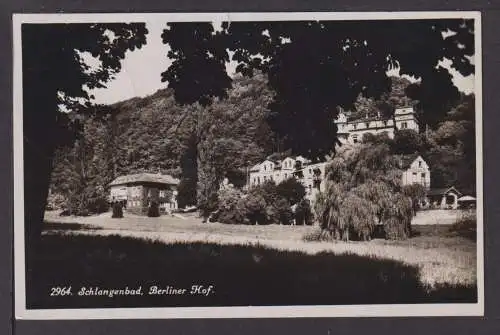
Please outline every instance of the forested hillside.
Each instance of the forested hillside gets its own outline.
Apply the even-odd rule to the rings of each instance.
[[[258,74],[250,78],[241,76],[234,79],[225,99],[215,98],[206,107],[199,104],[178,105],[171,89],[164,89],[144,98],[135,98],[109,106],[102,106],[83,118],[83,130],[74,145],[59,148],[55,156],[51,184],[51,194],[48,205],[67,208],[74,213],[99,212],[107,209],[107,185],[117,176],[140,172],[158,172],[170,174],[181,179],[178,200],[180,206],[196,204],[202,208],[213,209],[216,193],[223,178],[228,177],[235,186],[245,184],[244,168],[260,161],[271,154],[290,153],[283,145],[283,141],[273,134],[269,126],[270,106],[274,96],[264,75]],[[418,134],[412,131],[399,131],[390,143],[392,152],[399,154],[419,152],[431,165],[432,187],[454,186],[465,192],[475,193],[474,95],[462,95],[460,101],[434,127],[421,126],[422,133]],[[381,114],[391,118],[395,108],[417,104],[404,93],[412,83],[402,78],[392,77],[392,90],[378,99],[358,97],[350,118],[359,118]]]
[[[354,120],[369,117],[373,117],[379,115],[387,118],[392,117],[395,108],[413,106],[418,102],[409,98],[406,92],[407,88],[412,84],[408,79],[400,77],[392,76],[391,79],[391,90],[387,93],[382,94],[379,99],[367,98],[360,94],[354,104],[354,108],[351,112],[349,119]],[[419,85],[416,83],[412,85]]]
[[[135,98],[109,106],[103,106],[94,113],[85,117],[82,122],[83,130],[73,146],[59,148],[55,156],[51,182],[51,206],[63,204],[73,213],[102,211],[106,206],[106,187],[116,176],[139,172],[158,172],[171,174],[181,179],[179,205],[196,203],[196,185],[201,174],[206,190],[219,183],[226,176],[238,175],[238,171],[245,166],[257,162],[273,151],[273,136],[266,123],[268,103],[273,99],[264,75],[256,75],[252,78],[236,77],[226,99],[214,101],[207,107],[196,104],[182,106],[176,103],[171,89],[164,89],[144,98]]]

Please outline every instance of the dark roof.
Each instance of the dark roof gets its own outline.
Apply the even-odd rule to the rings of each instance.
[[[451,191],[453,191],[459,195],[461,195],[461,194],[456,188],[452,187],[447,187],[449,188],[436,188],[430,189],[427,193],[427,195],[433,196],[434,195],[443,195]]]
[[[398,157],[400,161],[400,168],[404,169],[408,169],[410,166],[420,155],[419,153],[413,153],[415,154],[402,155],[398,155]]]
[[[109,186],[121,185],[125,184],[134,183],[153,183],[169,185],[179,185],[179,180],[169,175],[156,174],[150,173],[138,173],[136,174],[126,175],[118,177],[109,184]]]

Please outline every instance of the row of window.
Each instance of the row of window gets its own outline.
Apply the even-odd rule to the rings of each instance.
[[[262,176],[262,179],[261,178],[260,176],[253,178],[253,184],[256,185],[254,184],[260,185],[262,180],[262,184],[263,183],[267,181],[275,181],[274,177],[272,175],[270,176]],[[293,175],[286,173],[284,175],[284,179],[287,179],[290,175],[290,177]]]
[[[142,201],[128,201],[127,206],[130,207],[137,207],[142,206]]]
[[[365,127],[360,128],[357,126],[361,123],[352,123],[353,130],[363,129],[368,128],[373,124],[369,122],[366,122],[364,123]],[[400,129],[408,129],[408,122],[401,122],[401,126]],[[389,126],[388,120],[382,120],[382,126],[385,127]],[[343,129],[349,126],[347,125],[349,124],[344,124],[339,128]],[[373,126],[374,127],[381,127],[377,125],[376,120],[375,123]]]
[[[383,120],[381,121],[384,127],[388,126],[388,122],[387,120]],[[365,122],[365,128],[370,128],[370,122]],[[358,124],[354,123],[351,125],[353,125],[353,129],[356,130]],[[376,122],[374,127],[378,127],[377,126]]]
[[[267,176],[257,176],[252,178],[252,184],[255,185],[259,185],[267,181],[278,181],[282,179],[280,178],[276,178],[275,180],[275,177],[271,175]],[[284,173],[283,178],[284,176],[283,180],[290,178],[288,177],[293,177],[293,175],[292,173],[288,174],[289,173]],[[310,176],[313,176],[313,170],[311,167],[308,171]],[[302,177],[304,176],[300,177],[298,178],[304,178]]]

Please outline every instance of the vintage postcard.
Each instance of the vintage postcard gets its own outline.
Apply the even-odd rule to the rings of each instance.
[[[300,13],[54,14],[14,14],[13,19],[14,48],[15,310],[17,319],[224,318],[423,316],[481,316],[484,309],[481,63],[481,18],[478,12],[308,12]]]

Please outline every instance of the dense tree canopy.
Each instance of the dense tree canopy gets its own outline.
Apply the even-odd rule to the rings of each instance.
[[[23,59],[26,214],[26,222],[41,222],[55,147],[74,139],[74,132],[65,131],[79,126],[87,136],[78,139],[72,152],[63,154],[60,159],[72,162],[76,168],[68,172],[78,187],[66,185],[71,194],[85,194],[89,203],[102,196],[97,185],[104,184],[118,174],[155,169],[179,174],[187,191],[186,203],[195,196],[189,189],[197,182],[197,202],[206,207],[214,199],[222,178],[261,159],[276,149],[313,158],[322,157],[334,148],[336,129],[332,120],[340,109],[378,110],[389,116],[396,105],[415,104],[422,122],[434,129],[424,147],[430,150],[429,159],[442,163],[442,175],[452,166],[463,172],[442,179],[470,181],[474,171],[473,103],[461,96],[452,82],[450,73],[438,63],[445,58],[451,60],[451,67],[466,76],[475,71],[470,57],[474,55],[473,20],[434,20],[237,22],[222,24],[221,29],[215,29],[211,23],[169,23],[162,36],[163,42],[169,46],[168,57],[174,62],[161,75],[171,91],[163,100],[133,99],[125,103],[136,107],[136,113],[118,115],[119,105],[106,108],[88,106],[88,89],[101,88],[119,71],[126,52],[145,45],[147,31],[144,24],[73,24],[23,25]],[[332,183],[326,207],[329,218],[343,217],[339,227],[350,227],[361,218],[357,231],[361,236],[370,236],[370,212],[396,228],[388,230],[399,237],[407,235],[407,199],[396,185],[395,168],[385,160],[389,146],[378,140],[366,146],[371,150],[355,152],[348,162],[336,161],[330,175],[346,178],[342,183]],[[387,69],[398,68],[400,72],[421,79],[418,83],[396,82],[387,76]],[[244,75],[231,79],[225,71],[228,60],[238,61],[237,73]],[[104,116],[97,121],[78,116],[85,112],[100,112]],[[387,203],[397,204],[393,207],[373,203],[373,194]],[[258,208],[261,195],[256,194],[248,208]],[[98,67],[87,66],[85,59],[91,56],[97,60]],[[148,131],[142,132],[122,126],[128,122]],[[345,192],[345,198],[335,200],[339,190]],[[59,113],[61,106],[74,113]],[[465,158],[473,166],[462,165]],[[464,104],[453,108],[461,98]],[[101,160],[92,160],[88,157],[105,157]],[[39,232],[27,228],[29,234]]]
[[[464,75],[472,74],[475,68],[468,57],[474,55],[474,41],[473,20],[446,19],[442,20],[330,21],[244,22],[223,23],[221,31],[215,31],[211,23],[169,23],[162,38],[171,48],[169,55],[175,62],[162,76],[175,90],[177,99],[182,102],[206,101],[207,97],[223,95],[229,79],[225,71],[224,62],[229,59],[229,51],[235,52],[231,58],[239,63],[236,71],[247,74],[257,69],[267,74],[271,88],[276,92],[269,119],[272,128],[283,138],[286,147],[296,152],[310,156],[322,156],[333,149],[336,129],[331,121],[337,112],[337,106],[351,108],[359,95],[378,98],[390,89],[391,83],[386,74],[387,69],[399,67],[400,73],[421,78],[420,84],[408,86],[409,98],[418,101],[418,108],[423,111],[422,121],[434,125],[444,115],[459,97],[458,89],[453,85],[449,72],[437,63],[445,57],[452,61],[452,67]]]
[[[266,122],[267,106],[272,98],[265,76],[257,74],[251,78],[241,76],[234,79],[225,99],[217,99],[209,106],[202,106],[198,103],[182,106],[176,103],[172,89],[163,89],[148,97],[132,99],[108,106],[96,106],[94,115],[82,118],[82,132],[75,144],[59,149],[55,157],[52,178],[52,192],[65,196],[67,206],[75,209],[74,214],[88,208],[96,197],[92,190],[101,190],[99,198],[106,202],[106,187],[116,176],[141,172],[162,172],[181,178],[178,201],[181,206],[197,204],[196,193],[197,185],[200,192],[200,203],[206,202],[211,195],[216,193],[224,177],[229,177],[233,183],[237,180],[239,187],[246,183],[245,168],[261,160],[272,151],[273,139]]]
[[[408,238],[412,232],[410,224],[414,213],[411,197],[403,193],[401,182],[402,173],[398,158],[392,154],[388,143],[378,143],[366,143],[362,146],[350,148],[344,148],[332,161],[327,170],[325,191],[318,195],[315,206],[316,214],[324,231],[329,231],[335,238],[347,240],[355,238],[366,240],[372,238],[377,224],[383,224],[386,237],[392,239],[401,239]]]
[[[114,24],[22,24],[23,99],[24,173],[25,201],[25,231],[28,249],[27,256],[36,251],[36,246],[39,239],[49,187],[53,156],[56,146],[74,140],[74,130],[78,124],[77,120],[71,119],[68,114],[59,112],[62,104],[67,111],[82,111],[82,107],[89,98],[87,89],[102,87],[121,69],[121,62],[128,51],[145,45],[147,31],[144,23],[125,24],[120,23]],[[95,67],[88,66],[84,60],[84,54],[93,56],[99,64]]]
[[[349,119],[359,119],[367,117],[373,117],[380,116],[386,118],[392,118],[394,115],[394,111],[396,108],[412,106],[416,105],[417,102],[408,97],[406,90],[411,84],[410,80],[400,77],[392,76],[390,77],[391,83],[390,91],[382,94],[378,99],[371,97],[366,97],[361,94],[359,95],[354,103],[354,107],[352,111],[350,111]]]
[[[473,194],[476,192],[476,152],[475,147],[476,143],[475,130],[475,99],[474,95],[462,95],[458,104],[452,108],[438,125],[437,129],[428,132],[424,148],[424,152],[428,161],[432,168],[431,183],[435,187],[447,187],[454,186],[462,192]]]

